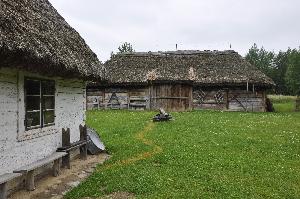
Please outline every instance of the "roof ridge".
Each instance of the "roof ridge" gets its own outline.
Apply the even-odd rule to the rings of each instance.
[[[120,53],[115,56],[160,56],[177,55],[192,55],[211,54],[219,54],[217,55],[224,54],[238,54],[236,51],[232,50],[225,50],[221,51],[217,50],[179,50],[175,51],[159,51],[151,52],[153,51],[145,52],[130,52]]]

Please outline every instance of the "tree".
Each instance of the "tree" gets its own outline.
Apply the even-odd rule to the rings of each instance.
[[[279,52],[276,56],[274,60],[275,67],[273,73],[273,79],[276,84],[276,89],[275,87],[276,94],[281,94],[288,95],[289,93],[286,82],[286,78],[283,77],[285,77],[288,66],[288,59],[291,51],[289,48],[286,52],[282,51]]]
[[[131,44],[127,42],[124,43],[120,46],[118,48],[119,53],[118,51],[117,54],[124,53],[130,53],[134,52],[133,48]]]
[[[300,96],[300,49],[290,49],[289,47],[287,51],[281,51],[277,54],[266,50],[262,47],[259,49],[255,43],[249,50],[246,56],[246,60],[255,66],[271,78],[272,78],[276,85],[275,90],[275,94],[296,95]]]
[[[275,52],[269,52],[264,49],[264,47],[262,47],[259,49],[255,43],[249,50],[245,58],[249,62],[253,65],[255,66],[271,78],[273,78],[272,76],[274,75],[273,71],[275,66],[274,65]]]
[[[286,73],[285,78],[287,85],[288,88],[291,94],[299,96],[300,94],[300,47],[298,50],[296,49],[291,50],[289,55],[288,58],[288,65]]]

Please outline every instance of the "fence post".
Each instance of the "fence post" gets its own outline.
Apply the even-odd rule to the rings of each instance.
[[[297,112],[300,112],[300,96],[297,96],[296,101],[295,105],[296,103],[295,107],[295,111]]]

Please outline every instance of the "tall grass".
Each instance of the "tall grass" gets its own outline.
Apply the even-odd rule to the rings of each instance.
[[[94,173],[85,181],[66,195],[66,199],[78,199],[86,197],[99,198],[112,193],[131,193],[138,199],[175,198],[173,199],[190,198],[241,198],[245,199],[260,198],[272,198],[276,199],[287,198],[300,198],[300,154],[299,150],[300,142],[300,113],[244,113],[232,112],[200,111],[173,113],[174,121],[163,123],[151,123],[151,117],[155,114],[152,112],[106,111],[88,111],[87,124],[99,132],[112,158],[103,165],[99,165]]]

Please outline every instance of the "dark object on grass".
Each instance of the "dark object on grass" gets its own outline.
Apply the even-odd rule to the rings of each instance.
[[[161,108],[160,110],[159,108],[160,112],[160,113],[153,117],[153,122],[168,121],[173,118],[172,117],[171,115],[167,113]]]
[[[104,151],[105,151],[105,147],[98,134],[96,131],[90,128],[87,129],[88,141],[89,141],[87,146],[87,150],[93,155],[100,153]]]
[[[268,98],[266,98],[266,112],[274,112],[275,111],[272,103],[270,99]]]

